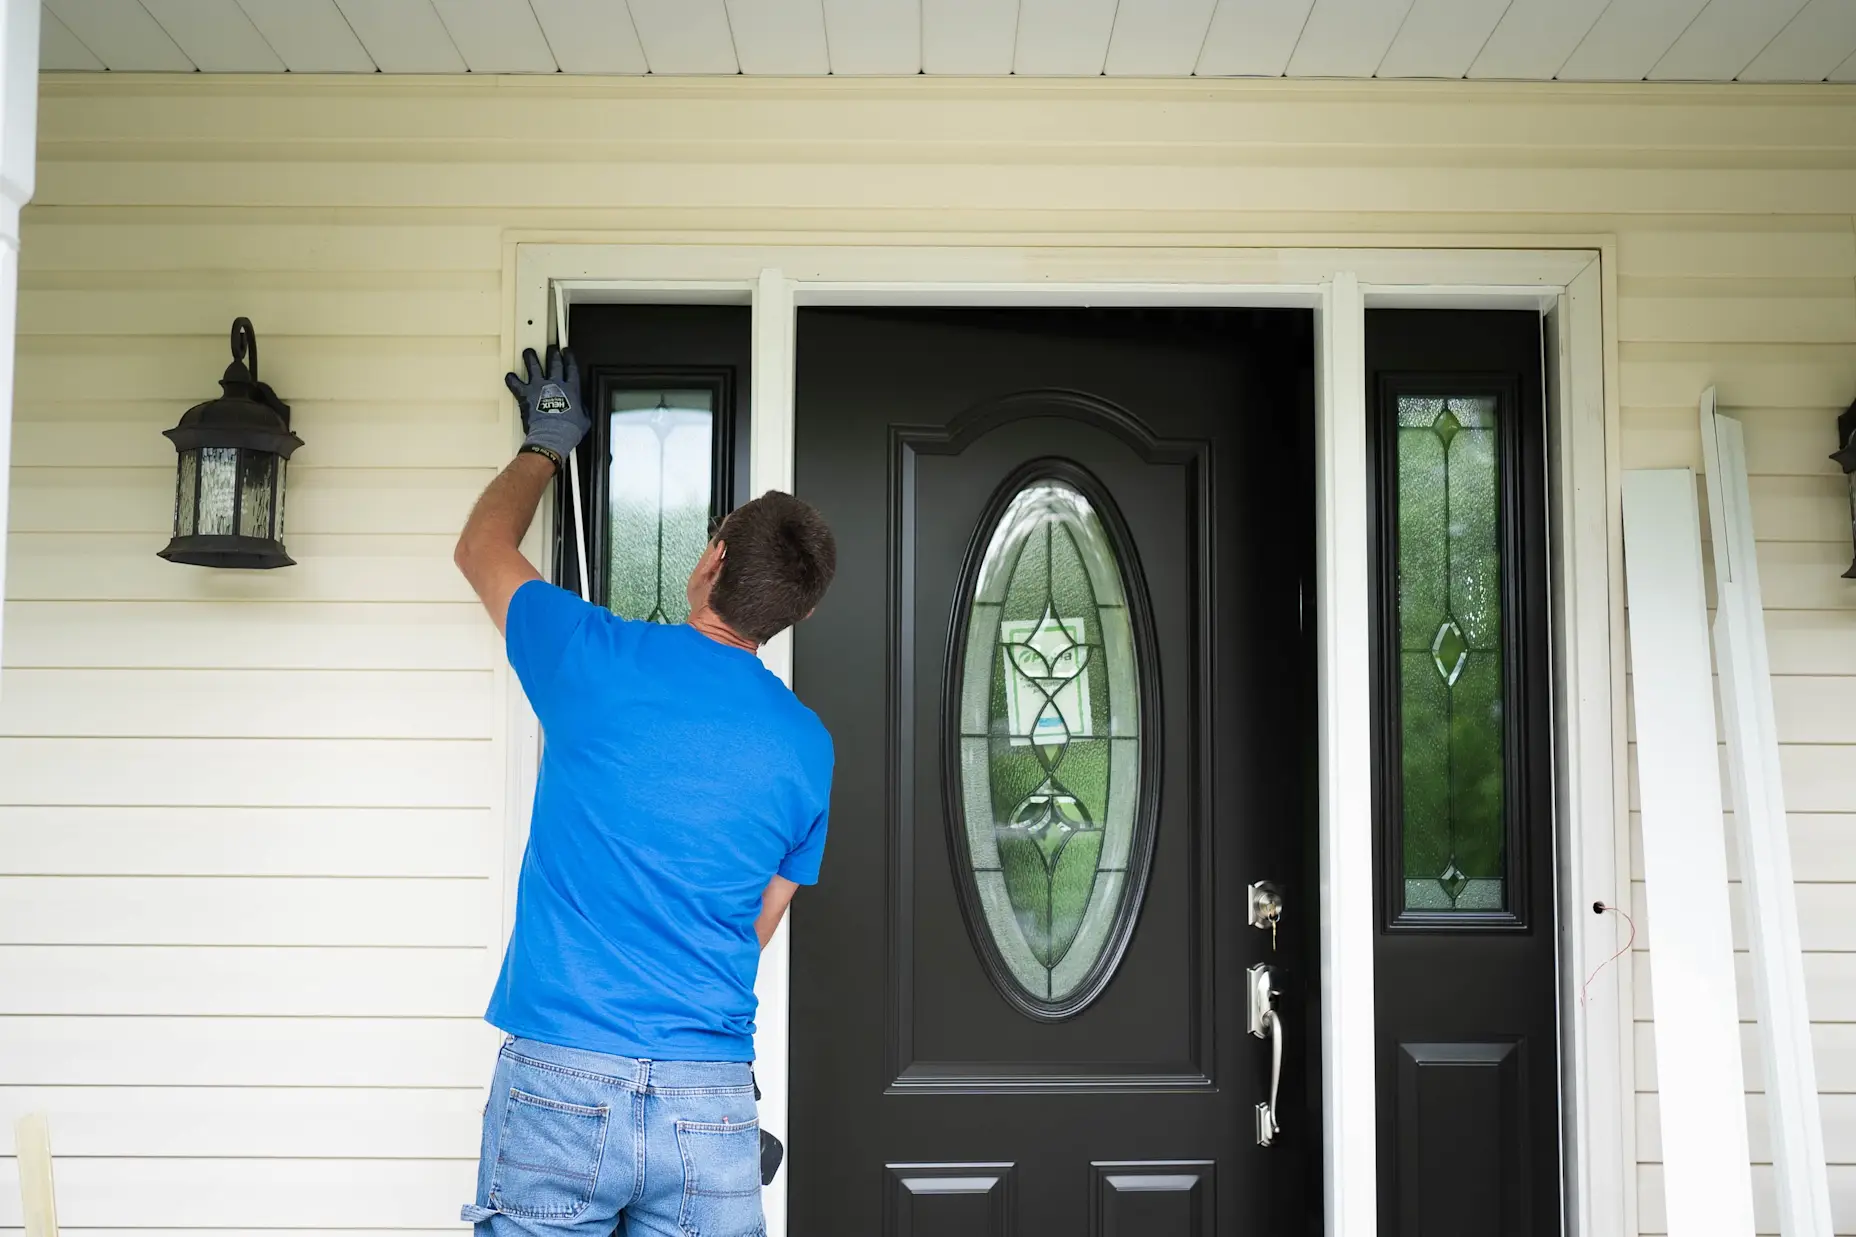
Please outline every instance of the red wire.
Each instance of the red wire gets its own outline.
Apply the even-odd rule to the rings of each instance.
[[[1609,966],[1631,949],[1634,943],[1636,931],[1634,922],[1628,914],[1615,906],[1599,902],[1598,906],[1601,912],[1610,912],[1618,914],[1629,926],[1629,937],[1623,946],[1596,968],[1587,978],[1581,990],[1580,1003],[1582,1008],[1586,1006],[1587,992],[1590,985],[1605,968]]]

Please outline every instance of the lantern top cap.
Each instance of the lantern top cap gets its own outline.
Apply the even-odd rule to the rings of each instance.
[[[220,381],[225,399],[241,399],[252,400],[269,408],[281,418],[287,429],[289,421],[289,409],[259,377],[258,350],[255,331],[249,318],[241,316],[234,320],[230,333],[231,360]]]
[[[264,451],[287,459],[302,442],[290,429],[290,408],[258,377],[257,338],[249,318],[236,318],[230,332],[231,361],[220,380],[222,395],[189,408],[174,428],[163,432],[182,451],[205,447],[232,447]]]

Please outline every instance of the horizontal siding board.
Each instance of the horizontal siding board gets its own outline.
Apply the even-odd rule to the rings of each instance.
[[[1775,167],[1783,157],[1768,148],[1748,151],[1746,169],[1721,169],[1722,158],[1693,160],[1706,166],[1644,166],[1661,161],[1654,147],[1618,151],[1618,167],[1586,167],[1575,177],[1547,167],[1513,166],[1523,155],[1504,142],[1452,154],[1467,165],[1439,167],[1434,151],[1409,150],[1409,166],[1376,166],[1405,151],[1367,144],[1324,154],[1349,166],[1304,166],[1315,154],[1261,146],[1245,158],[1221,146],[1156,164],[1146,154],[1139,175],[1107,176],[1099,165],[1126,161],[1125,151],[1065,151],[1046,139],[921,147],[889,146],[881,176],[871,176],[868,144],[757,144],[740,137],[714,152],[683,146],[651,150],[567,142],[536,152],[533,134],[495,160],[469,164],[432,161],[435,152],[425,147],[378,151],[382,161],[339,159],[340,151],[314,151],[315,160],[281,161],[239,162],[233,149],[211,162],[122,160],[157,153],[125,146],[119,158],[60,163],[57,150],[42,150],[38,193],[73,205],[110,206],[155,200],[184,205],[443,208],[474,204],[510,211],[578,206],[612,208],[733,203],[756,207],[975,208],[1005,202],[1044,210],[1089,200],[1103,209],[1309,211],[1389,209],[1438,212],[1500,212],[1520,202],[1544,212],[1676,212],[1706,199],[1733,213],[1832,213],[1856,197],[1856,169]],[[536,161],[577,162],[572,176],[535,177]],[[744,176],[743,164],[765,159]]]
[[[1767,230],[1735,231],[1711,230],[1704,218],[1696,229],[1662,230],[1626,226],[1619,230],[1617,258],[1621,277],[1856,279],[1856,235],[1846,226],[1804,231]]]
[[[480,807],[488,805],[496,749],[488,742],[447,740],[293,740],[221,739],[208,743],[187,740],[14,738],[0,743],[0,801],[24,805],[338,807]]]
[[[1805,951],[1856,953],[1856,886],[1848,883],[1800,880],[1795,886],[1800,942]],[[1729,883],[1729,901],[1733,922],[1733,942],[1736,950],[1750,949],[1745,926],[1744,887],[1738,880]],[[1650,929],[1649,900],[1644,882],[1634,880],[1631,886],[1632,915],[1636,923],[1639,945],[1648,944]]]
[[[483,1101],[482,1088],[317,1090],[297,1088],[67,1087],[14,1087],[0,1087],[0,1157],[12,1155],[15,1117],[31,1111],[47,1112],[62,1170],[63,1157],[302,1158],[333,1159],[475,1159],[479,1144]]]
[[[1701,391],[1711,384],[1718,388],[1723,410],[1739,416],[1738,409],[1818,409],[1847,406],[1850,390],[1856,387],[1856,346],[1841,344],[1620,343],[1620,400],[1626,408],[1693,408]],[[1751,453],[1753,432],[1749,426],[1748,448]]]
[[[24,877],[0,877],[0,944],[151,945],[481,946],[492,914],[488,881],[473,879],[417,879],[126,877]]]
[[[229,1226],[338,1230],[365,1215],[376,1225],[418,1228],[455,1224],[460,1204],[474,1196],[476,1168],[473,1160],[109,1159],[60,1160],[56,1177],[59,1226],[212,1229]],[[19,1224],[19,1195],[10,1160],[0,1167],[0,1224]]]
[[[297,565],[284,571],[226,572],[172,564],[156,556],[168,538],[158,535],[19,533],[10,538],[7,587],[12,598],[36,601],[168,601],[201,600],[235,601],[468,602],[475,596],[452,562],[455,536],[290,535],[286,529],[286,544]]]
[[[0,1085],[170,1086],[411,1087],[485,1087],[497,1048],[493,1030],[473,1019],[419,1019],[25,1016],[0,1018]]]
[[[500,393],[504,369],[498,335],[452,337],[347,335],[286,337],[275,340],[263,335],[262,376],[289,404],[303,398],[373,402],[390,407],[402,403],[445,403],[455,399],[479,403]],[[217,331],[188,336],[100,335],[26,335],[19,337],[16,399],[22,404],[56,404],[78,393],[86,400],[173,400],[183,408],[210,396],[229,359],[227,339],[230,317]],[[74,367],[84,373],[84,383],[75,387],[70,379]]]
[[[100,1015],[354,1017],[376,1018],[479,1017],[483,1013],[491,978],[492,952],[486,948],[314,947],[87,946],[64,944],[48,946],[0,945],[0,970],[7,978],[0,990],[0,1015]]]
[[[1779,743],[1844,744],[1856,746],[1856,676],[1830,676],[1772,675],[1770,680],[1773,692]],[[1715,711],[1717,734],[1727,733],[1722,719],[1719,679],[1715,679]],[[1636,685],[1634,674],[1626,678],[1626,706],[1634,714]]]
[[[1843,612],[1827,609],[1782,610],[1768,606],[1764,615],[1773,674],[1779,676],[1823,675],[1837,677],[1856,675],[1856,642],[1849,639],[1849,620]],[[1625,650],[1626,670],[1630,667],[1628,646]],[[1710,625],[1715,616],[1710,609]]]
[[[1856,1023],[1818,1023],[1811,1028],[1820,1093],[1856,1093]],[[1652,1025],[1645,1020],[1634,1023],[1635,1054],[1635,1073],[1638,1090],[1656,1090],[1655,1053]],[[1764,1090],[1764,1072],[1758,1057],[1758,1028],[1750,1022],[1743,1022],[1740,1027],[1743,1050],[1743,1062],[1749,1092]]]
[[[472,278],[480,286],[466,289],[365,291],[277,288],[211,291],[115,289],[74,291],[21,288],[18,312],[19,333],[22,337],[95,335],[182,338],[229,329],[233,316],[249,316],[265,345],[293,337],[332,335],[387,337],[400,336],[414,323],[429,337],[494,337],[501,328],[501,296],[491,277]],[[261,376],[270,381],[269,370],[261,366]]]
[[[1828,403],[1816,408],[1780,407],[1749,403],[1745,392],[1722,386],[1721,397],[1735,401],[1721,410],[1741,422],[1746,437],[1749,477],[1817,477],[1832,485],[1843,476],[1828,456],[1836,449],[1836,417],[1842,406]],[[1626,468],[1702,467],[1696,407],[1702,387],[1697,387],[1689,405],[1625,407],[1621,415],[1621,465]],[[1756,524],[1757,535],[1771,535]]]
[[[490,848],[501,844],[491,809],[410,809],[199,807],[9,807],[0,807],[0,875],[410,877],[486,877],[491,875]]]
[[[306,443],[293,456],[288,496],[299,468],[375,469],[386,486],[406,468],[478,470],[502,466],[517,445],[511,401],[491,399],[489,391],[502,392],[500,372],[492,382],[456,404],[397,404],[384,398],[361,401],[299,399],[287,385],[277,387],[292,404],[292,427]],[[210,388],[198,388],[190,396],[162,401],[74,405],[43,401],[22,410],[14,425],[14,467],[19,468],[76,466],[175,469],[175,450],[161,432],[175,424],[186,409],[211,394]],[[287,500],[286,537],[294,523]]]
[[[495,469],[372,469],[310,466],[306,455],[288,473],[286,500],[286,534],[457,534],[473,503],[495,474]],[[171,532],[177,473],[171,459],[153,467],[20,467],[13,474],[10,528],[19,532]],[[1801,519],[1814,515],[1808,503],[1800,503]]]
[[[1792,813],[1856,813],[1856,778],[1850,777],[1851,749],[1840,745],[1793,745],[1781,745],[1779,752],[1782,781],[1788,811]],[[1636,746],[1633,740],[1628,749],[1630,798],[1629,807],[1634,812],[1640,809],[1636,763]],[[1724,745],[1720,750],[1720,772],[1724,798],[1732,800],[1727,785],[1726,755]]]
[[[1803,959],[1809,1009],[1813,1019],[1822,1022],[1856,1023],[1856,953],[1805,953]],[[1649,1020],[1654,1016],[1649,975],[1655,963],[1647,950],[1640,948],[1634,953],[1632,969],[1634,992],[1633,1012],[1638,1020]],[[1739,1009],[1751,1011],[1755,1008],[1750,954],[1738,953],[1735,960]],[[1639,1090],[1654,1090],[1654,1079],[1639,1079]],[[1756,1090],[1763,1089],[1763,1080],[1749,1078],[1749,1085]],[[1620,924],[1618,940],[1623,945],[1626,931]]]
[[[1788,817],[1788,834],[1792,851],[1794,871],[1806,879],[1819,882],[1856,883],[1856,813],[1809,813],[1791,812]],[[1644,873],[1639,816],[1634,811],[1630,817],[1633,880],[1642,880]],[[1729,843],[1727,857],[1730,876],[1738,879],[1740,858],[1737,845]],[[1738,823],[1730,811],[1726,816],[1730,840]]]
[[[1725,342],[1740,344],[1752,342],[1834,344],[1856,343],[1856,284],[1833,297],[1780,296],[1735,296],[1726,298],[1625,296],[1620,301],[1619,339],[1626,342]]]
[[[8,601],[4,655],[9,666],[40,667],[219,668],[461,670],[499,667],[504,660],[499,638],[476,602],[380,605],[364,603],[265,601],[240,604],[204,600],[59,602]]]
[[[491,739],[498,728],[493,675],[487,671],[461,672],[53,669],[12,669],[0,679],[0,736],[259,738],[420,738]]]
[[[501,273],[502,257],[500,229],[494,226],[456,226],[425,220],[394,225],[359,222],[267,223],[250,220],[205,224],[192,219],[147,223],[148,210],[129,210],[114,218],[73,220],[71,214],[42,198],[22,216],[21,282],[28,287],[41,271],[68,276],[87,271],[121,281],[131,273],[163,274],[194,282],[207,273],[250,281],[260,272],[284,272],[299,280],[307,272],[398,274],[418,279],[444,272]]]
[[[1637,1188],[1640,1237],[1659,1237],[1667,1232],[1661,1164],[1646,1164],[1638,1167]],[[1770,1166],[1761,1165],[1753,1168],[1754,1217],[1756,1233],[1762,1236],[1780,1234],[1774,1173]],[[1839,1232],[1851,1232],[1843,1217],[1856,1216],[1856,1166],[1838,1165],[1829,1170],[1829,1190],[1832,1210]]]
[[[1836,1165],[1856,1165],[1856,1095],[1833,1095],[1823,1097],[1820,1105],[1826,1161]],[[1635,1099],[1640,1162],[1661,1163],[1662,1155],[1659,1103],[1655,1093],[1639,1093]],[[1755,1163],[1770,1164],[1773,1158],[1767,1101],[1765,1095],[1750,1095],[1746,1098],[1752,1158]]]

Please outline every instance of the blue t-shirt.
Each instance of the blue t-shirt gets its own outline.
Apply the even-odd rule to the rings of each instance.
[[[514,929],[486,1017],[506,1033],[565,1047],[657,1060],[751,1061],[759,946],[754,928],[764,889],[776,873],[800,885],[817,882],[826,835],[833,746],[822,724],[752,652],[720,644],[691,627],[626,621],[542,581],[530,581],[512,598],[506,623],[508,656],[544,729],[544,746],[528,844],[521,872]]]

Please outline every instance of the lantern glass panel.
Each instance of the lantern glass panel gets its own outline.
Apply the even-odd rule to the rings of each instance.
[[[198,487],[199,453],[196,449],[180,453],[174,526],[174,536],[190,536],[195,533]]]
[[[238,533],[243,536],[268,539],[273,535],[271,529],[271,511],[274,486],[276,457],[265,451],[244,450],[243,477],[239,499],[240,509]]]
[[[288,459],[276,458],[275,512],[272,537],[281,541],[284,535],[284,510]]]
[[[198,533],[202,535],[232,535],[235,529],[234,508],[237,492],[238,448],[210,448],[201,449],[200,474],[200,493]]]

